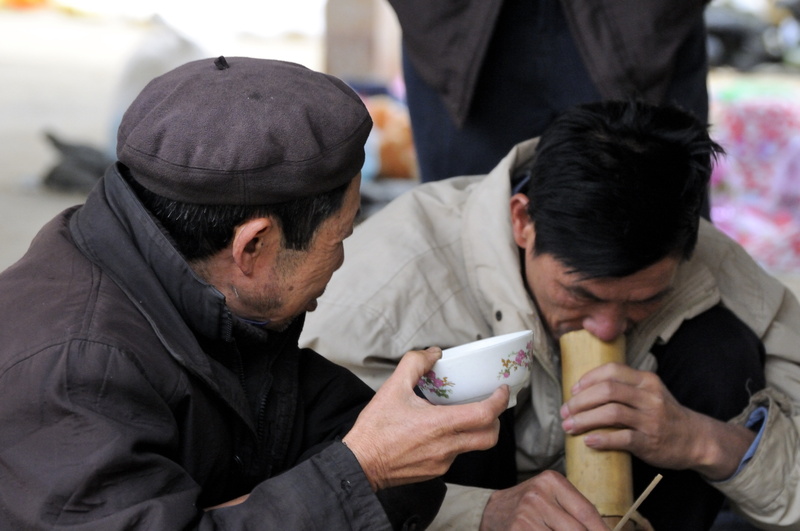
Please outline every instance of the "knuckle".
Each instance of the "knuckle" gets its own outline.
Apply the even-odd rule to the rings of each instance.
[[[538,502],[541,498],[542,492],[551,490],[557,488],[563,487],[567,482],[566,478],[561,474],[553,470],[545,470],[535,476],[535,482],[529,483],[522,497],[530,497],[530,500]]]
[[[481,411],[479,418],[480,424],[486,426],[493,426],[498,420],[498,416],[494,412],[492,408],[487,404]]]
[[[649,371],[643,371],[642,378],[641,382],[644,387],[654,387],[659,385],[660,379],[657,374]]]
[[[542,501],[542,497],[538,491],[534,490],[526,490],[521,497],[520,501],[523,506],[535,507],[539,505]]]
[[[599,385],[599,389],[600,398],[604,400],[609,401],[615,396],[614,393],[615,387],[613,383],[608,381],[604,381]]]
[[[559,482],[563,476],[553,470],[549,469],[541,472],[538,476],[543,480],[549,482]]]
[[[666,402],[665,398],[663,395],[659,394],[655,396],[654,400],[654,404],[657,409],[661,410],[665,408]]]
[[[493,447],[496,445],[499,438],[499,434],[495,431],[490,431],[486,432],[481,432],[476,434],[473,444],[474,447],[481,450],[485,450]]]
[[[465,427],[472,428],[487,429],[492,428],[497,420],[497,416],[494,414],[490,405],[485,403],[468,404],[461,412],[463,415],[462,422]]]
[[[442,474],[447,470],[457,454],[459,449],[454,449],[441,447],[436,449],[433,453],[433,461],[438,464],[436,466]]]
[[[609,405],[608,409],[613,419],[619,422],[625,419],[627,408],[619,403],[614,403]]]
[[[634,442],[633,430],[620,430],[617,436],[620,442],[627,447],[630,447]]]

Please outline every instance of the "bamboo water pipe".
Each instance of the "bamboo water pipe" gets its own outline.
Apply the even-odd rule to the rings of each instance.
[[[598,451],[585,446],[583,439],[585,434],[575,436],[567,435],[565,443],[566,474],[571,483],[588,499],[594,504],[610,529],[615,527],[633,504],[633,491],[630,454],[623,451]],[[570,389],[588,371],[603,364],[611,362],[625,363],[625,339],[622,335],[612,343],[604,342],[584,330],[568,332],[560,338],[562,371],[563,400],[567,401],[572,395]],[[628,520],[621,529],[625,531],[632,531],[636,529],[634,522]],[[612,430],[604,428],[594,432]]]

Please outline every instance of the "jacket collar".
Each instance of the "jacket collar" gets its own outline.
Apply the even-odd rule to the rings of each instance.
[[[553,356],[552,342],[527,291],[519,265],[519,248],[514,241],[510,221],[511,177],[516,169],[530,163],[538,140],[534,139],[517,145],[486,177],[477,184],[467,200],[464,209],[464,222],[462,226],[462,238],[468,281],[472,292],[476,294],[482,313],[496,335],[527,329],[533,330],[533,354],[551,375],[557,375],[557,359]],[[509,274],[504,278],[498,280],[498,264],[514,264],[509,268],[501,267]]]
[[[172,242],[158,223],[140,202],[116,165],[109,169],[104,178],[79,212],[73,224],[80,232],[84,218],[107,217],[102,226],[108,229],[82,240],[87,250],[107,272],[112,273],[126,292],[136,292],[147,281],[157,280],[159,285],[185,322],[194,330],[209,338],[230,341],[234,319],[225,303],[225,297],[215,288],[198,277],[175,248]],[[130,273],[131,266],[147,268],[146,280]],[[103,233],[119,232],[115,238],[103,237]],[[140,301],[145,307],[149,301]]]
[[[692,260],[681,264],[678,269],[672,290],[659,310],[647,319],[639,323],[627,335],[627,362],[634,367],[649,367],[650,362],[644,362],[655,342],[667,343],[684,321],[693,318],[719,303],[720,295],[715,278],[705,265],[698,261]]]
[[[175,360],[201,379],[222,398],[252,427],[253,423],[246,399],[236,377],[206,355],[198,343],[195,333],[217,340],[228,341],[232,339],[234,318],[225,305],[225,298],[219,291],[196,276],[158,224],[139,201],[122,176],[118,167],[112,166],[89,195],[85,203],[70,219],[70,229],[76,245],[85,255],[116,283],[147,320],[165,348]]]

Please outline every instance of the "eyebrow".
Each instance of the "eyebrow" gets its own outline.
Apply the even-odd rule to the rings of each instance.
[[[595,302],[602,303],[611,302],[598,296],[582,286],[564,286],[565,289],[576,297]],[[626,301],[635,304],[646,304],[663,300],[667,295],[673,291],[673,287],[671,286],[645,299]]]
[[[353,234],[356,227],[361,216],[362,210],[359,208],[352,222],[344,235],[343,239],[349,238]]]

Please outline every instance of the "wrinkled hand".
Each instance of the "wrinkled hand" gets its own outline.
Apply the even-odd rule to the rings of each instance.
[[[584,438],[585,445],[598,450],[626,450],[655,467],[673,469],[694,469],[713,479],[725,479],[734,472],[754,436],[746,428],[730,425],[684,407],[674,398],[657,375],[651,372],[637,370],[622,364],[611,363],[596,368],[586,373],[572,389],[573,396],[561,408],[562,426],[567,433],[577,435],[597,428],[615,427],[620,429],[587,434]]]
[[[509,388],[503,385],[484,401],[461,405],[435,406],[414,394],[414,388],[422,375],[426,373],[441,356],[440,348],[433,347],[423,351],[410,351],[403,357],[392,375],[381,387],[359,416],[350,432],[343,438],[343,442],[352,450],[365,472],[374,490],[425,480],[440,476],[446,472],[458,454],[467,451],[489,449],[497,443],[499,428],[498,416],[506,409],[509,397]]]
[[[510,530],[571,530],[608,531],[608,528],[594,506],[562,475],[553,471],[546,471],[514,487],[493,493],[484,511],[480,531]]]

